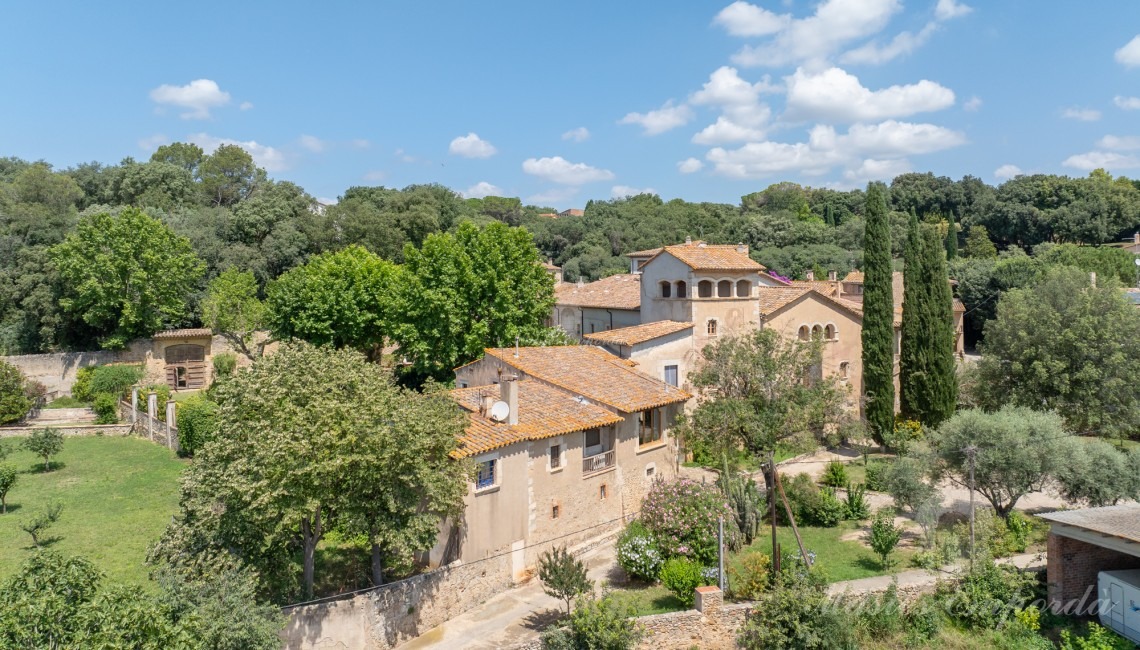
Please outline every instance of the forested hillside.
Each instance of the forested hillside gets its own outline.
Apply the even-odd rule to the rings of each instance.
[[[740,204],[692,203],[649,195],[587,203],[584,216],[551,218],[552,208],[524,205],[517,198],[468,199],[441,185],[414,185],[403,188],[347,187],[336,206],[323,206],[296,184],[270,179],[241,147],[224,145],[210,155],[193,144],[176,143],[159,148],[148,162],[128,159],[113,165],[90,162],[59,171],[44,163],[0,158],[0,355],[120,345],[125,334],[152,326],[198,325],[202,295],[209,281],[230,267],[253,272],[262,294],[267,283],[315,255],[357,244],[390,261],[403,263],[406,244],[418,248],[430,233],[452,231],[463,221],[523,226],[530,232],[541,255],[563,267],[566,280],[594,280],[629,268],[624,253],[694,238],[716,243],[748,243],[754,258],[782,275],[801,279],[807,271],[846,273],[861,266],[864,192],[811,188],[783,182],[742,197]],[[967,304],[972,338],[992,313],[998,291],[1023,285],[1047,263],[1062,263],[1117,276],[1127,285],[1136,282],[1131,254],[1099,245],[1119,242],[1140,227],[1140,182],[1097,171],[1084,178],[1047,175],[1019,176],[995,188],[970,175],[957,181],[931,174],[903,174],[890,183],[888,196],[893,256],[901,257],[910,212],[937,226],[945,238],[959,295]],[[134,331],[102,318],[76,286],[135,276],[127,261],[144,259],[148,251],[178,261],[174,268],[151,273],[152,290],[135,286],[120,289],[136,303]],[[141,209],[140,215],[114,221],[131,225],[103,232],[96,214],[120,214],[127,205]],[[79,224],[100,233],[97,243],[74,241]]]

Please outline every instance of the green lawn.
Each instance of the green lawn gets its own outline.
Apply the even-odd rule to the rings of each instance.
[[[838,582],[876,576],[908,569],[913,551],[906,549],[895,550],[891,571],[884,571],[880,565],[878,557],[870,548],[857,541],[844,541],[839,538],[860,528],[857,522],[843,521],[838,527],[830,528],[800,526],[799,531],[807,551],[816,554],[815,564],[823,570],[828,582]],[[740,554],[756,551],[771,555],[771,528],[765,525],[752,545],[739,553],[730,555],[727,561],[728,574],[731,578],[733,569],[741,570]],[[799,553],[797,543],[790,527],[777,527],[777,539],[783,553]]]
[[[849,482],[855,485],[866,482],[866,471],[863,458],[859,458],[850,460],[844,462]],[[868,455],[868,460],[892,460],[897,457],[892,454],[873,453]]]
[[[660,584],[646,586],[634,585],[612,591],[611,595],[620,606],[633,608],[633,616],[643,616],[683,610],[687,608],[666,588]]]
[[[50,472],[42,472],[42,461],[23,449],[10,454],[6,461],[16,466],[20,472],[17,482],[7,496],[8,513],[0,516],[0,579],[10,574],[28,556],[32,538],[17,525],[56,500],[64,506],[60,519],[48,532],[47,536],[59,538],[49,547],[65,554],[82,555],[93,561],[107,576],[110,582],[147,585],[147,568],[144,564],[147,547],[157,539],[177,510],[179,474],[186,464],[165,448],[141,439],[124,437],[68,437]],[[4,440],[10,449],[21,438]]]

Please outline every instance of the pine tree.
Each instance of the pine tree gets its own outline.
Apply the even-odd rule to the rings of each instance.
[[[948,217],[948,227],[945,245],[946,255],[946,261],[953,261],[958,255],[958,229],[954,214],[951,212]]]
[[[862,329],[863,389],[865,401],[864,411],[871,434],[877,443],[882,444],[885,435],[893,430],[894,408],[893,363],[893,312],[891,242],[884,186],[880,183],[870,183],[867,189],[865,215],[863,324]]]
[[[925,283],[929,292],[926,309],[930,331],[927,355],[927,402],[924,409],[925,416],[920,421],[929,426],[936,427],[953,415],[957,404],[958,390],[955,356],[956,337],[953,322],[953,299],[949,281],[946,261],[940,249],[937,233],[929,231],[926,236],[926,260],[923,266],[927,275]]]
[[[899,366],[900,415],[908,419],[922,421],[927,351],[929,347],[928,308],[930,293],[925,283],[926,273],[925,264],[928,259],[916,214],[912,211],[908,224],[907,239],[904,251],[904,289]]]

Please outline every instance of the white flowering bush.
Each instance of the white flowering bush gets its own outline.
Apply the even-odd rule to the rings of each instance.
[[[639,521],[635,520],[629,524],[619,539],[617,546],[617,556],[619,565],[632,578],[649,582],[656,581],[664,561],[664,557],[657,547],[652,535]]]

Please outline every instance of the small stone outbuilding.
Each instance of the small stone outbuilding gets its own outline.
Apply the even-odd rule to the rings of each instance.
[[[203,389],[209,386],[211,375],[212,349],[212,330],[205,328],[168,330],[156,333],[153,338],[153,351],[147,363],[148,374],[160,374],[168,386],[173,390],[184,390]]]
[[[1073,614],[1095,614],[1098,600],[1098,573],[1102,571],[1140,568],[1140,505],[1133,504],[1046,513],[1039,516],[1051,524],[1048,542],[1047,576],[1049,605],[1055,612]]]

